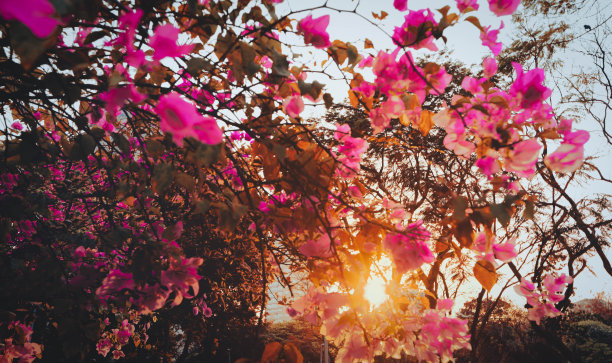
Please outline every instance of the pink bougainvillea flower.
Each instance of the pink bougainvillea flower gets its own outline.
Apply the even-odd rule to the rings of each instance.
[[[338,125],[334,137],[340,144],[338,147],[338,160],[341,164],[337,170],[342,177],[347,178],[353,178],[360,169],[361,155],[367,150],[369,145],[368,142],[360,138],[354,138],[350,136],[350,129],[349,125],[346,124],[342,125]]]
[[[318,18],[313,18],[312,15],[308,15],[298,23],[298,31],[303,33],[305,43],[311,44],[318,48],[326,48],[332,44],[329,39],[329,35],[326,31],[330,19],[329,15],[325,15]]]
[[[393,5],[398,11],[405,11],[408,9],[407,2],[409,1],[405,0],[394,0]]]
[[[454,304],[454,303],[453,299],[438,299],[437,304],[437,310],[443,310],[450,311],[452,308]]]
[[[505,159],[505,165],[507,170],[515,172],[518,176],[528,178],[532,177],[535,172],[535,165],[539,155],[539,151],[542,147],[536,140],[531,139],[522,141],[513,146],[513,150],[509,152]]]
[[[149,46],[154,49],[153,60],[160,60],[167,57],[179,57],[190,52],[194,48],[194,44],[188,45],[177,45],[180,29],[170,24],[166,24],[157,27],[153,35],[149,39]]]
[[[165,303],[169,296],[170,292],[168,289],[157,284],[150,286],[148,285],[143,288],[139,289],[139,298],[134,302],[139,308],[139,314],[149,314],[163,307]]]
[[[470,76],[465,76],[462,81],[462,82],[461,86],[467,91],[473,94],[477,94],[483,92],[482,84],[486,82],[485,78],[478,79]]]
[[[402,273],[419,268],[422,264],[433,262],[434,256],[427,244],[430,237],[430,232],[422,226],[422,222],[418,222],[409,225],[403,233],[388,233],[382,245],[390,251],[392,259],[399,273]]]
[[[563,143],[551,154],[547,155],[544,161],[549,168],[555,171],[565,173],[574,172],[582,165],[584,158],[584,145],[590,137],[589,132],[582,130],[571,132],[566,132]]]
[[[516,292],[523,296],[529,296],[534,293],[535,289],[535,285],[530,281],[525,278],[522,278],[520,284],[520,285],[515,287]]]
[[[498,67],[496,60],[494,58],[488,57],[483,60],[483,70],[484,76],[488,78],[493,76],[497,71]]]
[[[369,115],[374,134],[376,134],[382,131],[388,127],[391,120],[389,116],[380,108],[375,108],[371,110]]]
[[[202,313],[204,317],[208,318],[212,317],[212,309],[206,305],[205,305],[202,310]]]
[[[503,244],[493,244],[493,251],[495,258],[503,262],[507,262],[511,260],[518,255],[515,250],[515,244],[509,241]]]
[[[304,103],[302,97],[299,95],[294,95],[286,98],[283,102],[283,106],[286,112],[290,117],[297,118],[304,109]]]
[[[487,155],[487,156],[484,157],[477,160],[475,164],[488,178],[490,178],[500,170],[498,163],[496,158]]]
[[[447,135],[445,137],[443,141],[446,148],[450,150],[453,150],[456,155],[466,156],[472,153],[475,149],[475,145],[471,142],[466,139],[466,133],[465,128],[461,120],[456,120],[453,122],[449,122],[446,128]]]
[[[117,269],[110,271],[108,275],[103,279],[102,284],[96,291],[96,295],[103,299],[106,299],[119,292],[126,289],[133,289],[135,286],[135,284],[131,273],[124,273]]]
[[[304,244],[300,246],[299,250],[304,256],[311,257],[329,257],[332,255],[331,248],[331,242],[330,238],[328,234],[324,233],[318,239],[314,240],[307,240]]]
[[[551,95],[552,91],[543,85],[545,77],[544,70],[537,68],[524,73],[523,69],[521,65],[513,62],[513,66],[517,74],[517,77],[510,89],[509,94],[519,100],[522,108],[527,109],[534,108]]]
[[[494,30],[490,30],[491,26],[484,27],[482,33],[481,31],[480,37],[482,44],[490,49],[496,58],[502,49],[502,43],[497,41],[497,39],[500,30],[505,26],[502,20],[500,27]]]
[[[18,20],[28,27],[37,37],[43,38],[49,36],[60,22],[53,16],[55,10],[52,4],[47,0],[25,0],[21,1],[7,0],[0,0],[0,15],[7,20]]]
[[[437,94],[442,94],[450,83],[452,79],[452,75],[447,73],[444,67],[440,67],[440,69],[435,73],[427,74],[426,78],[433,87],[432,93]]]
[[[439,50],[434,43],[431,28],[438,25],[429,9],[423,9],[418,11],[409,11],[409,14],[405,16],[405,21],[403,25],[394,29],[393,38],[394,42],[400,46],[408,46],[417,49],[426,48],[433,51]]]
[[[557,132],[562,135],[564,135],[571,131],[573,121],[572,119],[568,119],[562,118],[559,123],[557,127]]]
[[[116,115],[126,102],[130,101],[134,103],[139,103],[146,99],[146,96],[138,92],[135,86],[132,84],[125,87],[119,87],[111,89],[108,91],[100,94],[99,98],[106,103],[106,107],[107,112],[113,115]]]
[[[190,137],[194,137],[206,144],[216,144],[222,141],[223,135],[215,119],[211,117],[205,117],[199,114],[195,106],[191,103],[185,100],[177,93],[172,92],[161,97],[155,110],[160,117],[161,121],[160,126],[163,131],[172,133],[174,141],[181,146],[183,138]]]
[[[477,0],[456,0],[457,6],[460,12],[464,12],[469,8],[470,8],[474,10],[478,10],[479,6],[477,2]]]
[[[176,293],[172,306],[178,305],[182,302],[183,297],[192,298],[198,294],[199,288],[198,280],[202,278],[197,273],[197,268],[205,261],[201,258],[184,258],[182,256],[180,262],[173,258],[171,258],[170,267],[167,271],[162,271],[161,278],[161,283]],[[191,289],[193,293],[190,292]]]
[[[113,346],[113,344],[110,339],[106,338],[101,338],[96,345],[96,349],[98,353],[104,357],[106,357],[108,353],[109,353]]]
[[[548,299],[554,302],[558,302],[565,298],[561,294],[565,289],[568,284],[573,282],[573,277],[563,274],[557,277],[553,275],[547,275],[544,280],[543,284],[547,292]]]
[[[143,12],[140,8],[132,12],[127,12],[123,14],[119,17],[118,26],[123,32],[118,37],[111,41],[106,44],[109,45],[118,45],[126,47],[129,50],[134,48],[133,44],[135,40],[137,29],[138,24],[142,18]]]
[[[113,353],[113,359],[115,360],[119,360],[121,358],[125,357],[125,355],[123,351],[116,349],[114,349],[112,355]]]
[[[492,12],[498,16],[510,15],[515,12],[519,5],[522,0],[488,0],[489,8]]]
[[[21,131],[23,130],[23,126],[20,122],[16,121],[11,124],[11,128],[15,129],[19,131]]]
[[[212,117],[208,116],[204,116],[194,125],[193,131],[196,139],[203,143],[208,144],[216,144],[220,143],[223,139],[223,134],[217,123],[216,119]]]

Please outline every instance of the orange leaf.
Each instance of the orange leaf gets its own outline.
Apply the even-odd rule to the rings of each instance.
[[[496,282],[498,278],[495,268],[491,262],[484,260],[479,260],[474,267],[474,275],[479,282],[485,290],[490,291]]]
[[[419,131],[421,132],[423,136],[426,136],[429,132],[433,126],[432,113],[432,112],[427,110],[423,110],[421,113],[421,118],[418,127]]]
[[[382,10],[380,14],[375,14],[377,13],[372,12],[373,17],[376,19],[382,20],[386,18],[388,15],[388,13]]]

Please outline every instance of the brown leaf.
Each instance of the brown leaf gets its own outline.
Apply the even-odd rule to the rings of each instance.
[[[283,348],[280,342],[272,342],[267,344],[266,345],[264,351],[261,358],[261,363],[271,363],[277,361],[282,348]]]
[[[481,32],[484,32],[484,30],[478,18],[474,16],[469,16],[471,17],[468,17],[464,20],[468,21],[478,28]]]
[[[293,344],[289,342],[285,344],[283,349],[285,357],[285,361],[288,363],[303,363],[303,357],[298,348]]]

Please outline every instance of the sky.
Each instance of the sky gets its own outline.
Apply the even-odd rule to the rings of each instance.
[[[338,39],[349,42],[365,53],[381,50],[391,50],[395,48],[388,34],[392,34],[394,27],[402,24],[405,13],[392,8],[393,0],[364,0],[360,1],[340,0],[319,1],[315,0],[286,0],[277,6],[277,14],[283,14],[289,11],[304,11],[294,15],[294,19],[300,19],[308,15],[315,17],[330,14],[330,23],[327,29],[331,40]],[[478,28],[467,22],[462,22],[444,34],[449,38],[446,44],[440,40],[436,41],[437,48],[452,51],[452,57],[460,60],[469,65],[480,65],[483,58],[491,56],[490,50],[481,45]],[[598,258],[591,258],[590,271],[585,271],[577,278],[575,301],[591,297],[601,291],[608,292],[612,291],[612,279],[603,269],[601,262]],[[591,140],[585,147],[585,154],[601,156],[598,162],[605,176],[612,179],[612,148],[605,141],[594,121],[586,119],[574,127],[591,131]],[[480,9],[470,14],[479,18],[482,25],[497,29],[504,21],[504,27],[500,32],[499,38],[507,45],[515,29],[510,16],[498,17],[489,11],[486,1],[479,0]],[[331,93],[335,101],[340,101],[345,98],[348,88],[344,81],[332,81],[322,76],[311,76],[310,81],[317,79],[326,84],[325,91]],[[418,10],[424,8],[437,9],[450,4],[452,12],[457,10],[453,0],[408,0],[409,10]],[[612,14],[612,9],[592,9],[582,18],[568,21],[576,29],[581,29],[584,23],[595,23],[599,19],[607,17],[607,12]],[[571,194],[581,196],[596,193],[612,193],[608,183],[592,183],[570,189]],[[592,62],[589,58],[579,54],[580,44],[576,44],[576,51],[564,55],[570,68]],[[312,55],[304,54],[306,61],[320,61],[326,57],[323,49]],[[306,108],[306,116],[318,116],[324,113],[326,109],[319,107]],[[509,290],[505,295],[518,305],[524,304],[524,298]],[[373,19],[372,12],[379,13],[384,10],[389,14],[383,21]],[[374,43],[375,49],[362,49],[366,37]],[[325,4],[330,8],[341,9],[349,13],[326,9],[308,10]],[[378,24],[380,28],[351,12],[353,10]],[[480,289],[477,282],[473,281],[473,287],[476,292]],[[428,50],[412,52],[414,55],[425,54]],[[459,309],[466,298],[461,298],[457,305]],[[553,94],[552,102],[558,99],[558,94]],[[510,276],[509,271],[504,271],[506,278]],[[300,44],[300,40],[296,38],[294,44]],[[436,19],[440,15],[434,10]],[[612,257],[609,248],[608,256]],[[502,284],[498,282],[497,289]]]

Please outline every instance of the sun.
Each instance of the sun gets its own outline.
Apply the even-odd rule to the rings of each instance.
[[[369,301],[371,307],[373,308],[378,306],[384,302],[388,297],[386,291],[386,283],[384,279],[380,276],[374,275],[369,278],[364,289],[364,295],[365,299]]]
[[[391,280],[392,263],[390,259],[383,255],[380,259],[371,265],[370,270],[370,276],[367,281],[364,290],[364,297],[370,304],[371,308],[374,308],[380,305],[389,298],[389,297],[386,291],[387,281]]]

